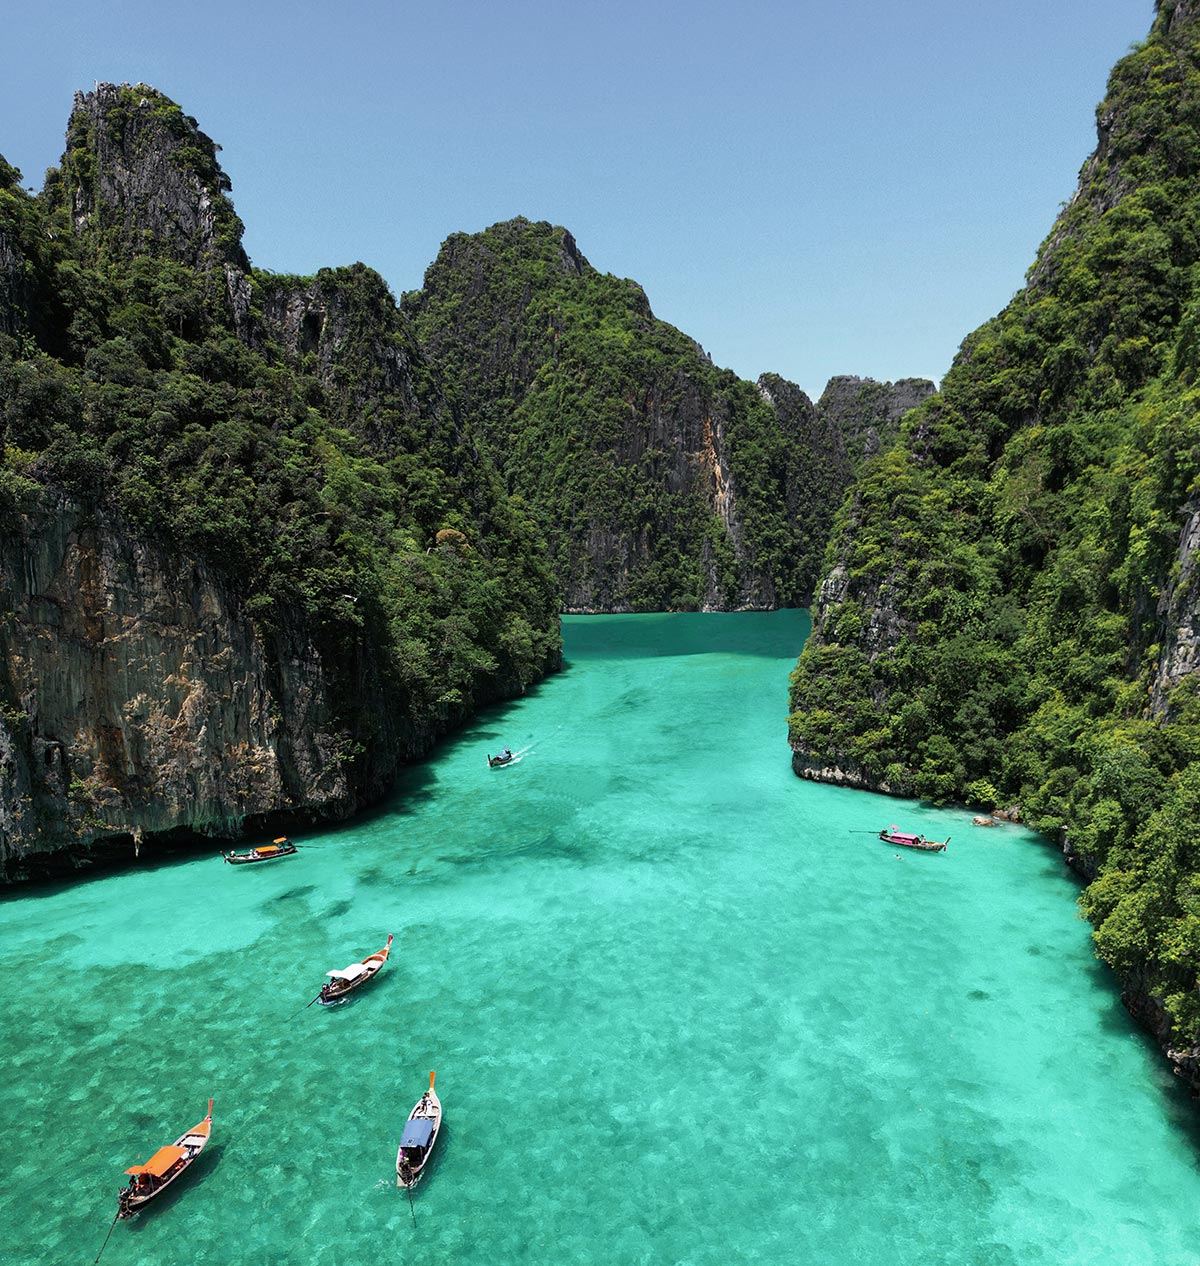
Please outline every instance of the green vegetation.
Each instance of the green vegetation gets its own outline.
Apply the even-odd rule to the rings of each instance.
[[[380,277],[360,264],[302,279],[236,273],[250,300],[235,322],[225,274],[181,263],[149,203],[135,222],[98,213],[77,233],[70,216],[76,186],[96,177],[95,120],[75,112],[62,172],[52,171],[40,198],[25,195],[13,168],[0,162],[0,244],[18,264],[0,279],[0,517],[5,520],[62,496],[120,515],[133,531],[220,571],[270,646],[272,630],[297,629],[321,650],[351,761],[370,743],[362,661],[368,655],[388,696],[385,710],[413,750],[481,702],[520,690],[556,663],[560,649],[556,601],[538,528],[507,495],[467,424],[441,399],[420,351]],[[173,104],[154,96],[147,106],[125,101],[101,123],[119,137],[136,130],[143,157],[154,147],[209,185],[219,232],[240,233],[211,144]],[[329,316],[315,341],[291,331],[278,312],[290,296]]]
[[[593,270],[563,229],[518,218],[473,236],[451,236],[426,274],[425,288],[402,299],[426,351],[436,361],[464,415],[474,418],[510,488],[528,507],[551,543],[555,570],[569,601],[639,610],[695,609],[708,599],[731,606],[744,594],[766,603],[797,604],[809,598],[834,503],[844,487],[833,462],[809,451],[813,436],[794,437],[755,386],[713,366],[694,341],[653,315],[640,286]],[[736,545],[717,507],[731,477],[745,537]]]
[[[1196,610],[1191,576],[1177,558],[1181,525],[1200,505],[1200,47],[1195,22],[1180,22],[1168,39],[1162,14],[1149,40],[1117,65],[1100,108],[1101,144],[1020,293],[1003,313],[966,339],[940,393],[907,417],[900,443],[871,463],[839,517],[825,562],[843,590],[793,673],[792,744],[811,760],[857,765],[875,783],[937,801],[960,799],[985,806],[1019,802],[1027,822],[1059,839],[1098,877],[1081,899],[1104,959],[1164,1002],[1177,1044],[1200,1042],[1200,853],[1196,844],[1200,795],[1200,711],[1192,675],[1173,688],[1159,676],[1166,638]]]

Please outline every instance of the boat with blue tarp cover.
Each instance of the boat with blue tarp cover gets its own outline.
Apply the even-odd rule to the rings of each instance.
[[[396,1158],[397,1186],[404,1188],[414,1189],[431,1157],[438,1135],[442,1119],[442,1107],[434,1088],[435,1072],[431,1070],[429,1088],[413,1108],[405,1124]]]

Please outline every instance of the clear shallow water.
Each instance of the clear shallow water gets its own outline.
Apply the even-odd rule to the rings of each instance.
[[[1125,1015],[1072,907],[1076,889],[1056,854],[1019,829],[972,829],[970,815],[804,783],[790,774],[785,743],[786,676],[808,626],[801,612],[768,615],[584,617],[565,620],[568,670],[517,703],[491,713],[405,777],[393,806],[337,832],[304,837],[301,855],[269,867],[233,868],[206,857],[20,894],[0,901],[0,955],[9,989],[0,1019],[0,1262],[92,1262],[110,1222],[122,1171],[201,1118],[208,1095],[216,1098],[213,1141],[193,1170],[148,1212],[116,1228],[102,1260],[109,1266],[141,1264],[624,1263],[1140,1264],[1193,1266],[1200,1258],[1197,1112]],[[392,1169],[400,1126],[435,1067],[447,1124],[412,1218]],[[303,1010],[329,970],[378,949],[390,931],[398,938],[385,972],[346,1006]],[[953,840],[946,855],[897,854],[870,834],[891,822]],[[522,758],[511,768],[489,771],[483,756],[508,743]]]

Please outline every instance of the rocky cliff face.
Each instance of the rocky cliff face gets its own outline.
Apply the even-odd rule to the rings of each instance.
[[[1176,551],[1176,564],[1171,572],[1158,606],[1157,614],[1163,634],[1163,643],[1151,691],[1151,705],[1156,716],[1168,720],[1173,715],[1172,694],[1181,686],[1187,687],[1200,679],[1200,580],[1200,507],[1189,503],[1185,511]]]
[[[101,234],[122,246],[128,255],[163,253],[192,268],[207,271],[229,264],[244,272],[249,264],[241,245],[242,226],[226,196],[230,186],[216,159],[216,146],[176,104],[146,85],[99,83],[91,93],[77,92],[68,126],[67,147],[62,164],[62,179],[69,192],[72,224],[78,234]]]
[[[398,415],[407,425],[416,424],[423,414],[444,414],[444,402],[428,381],[428,372],[414,336],[381,277],[363,264],[346,268],[321,270],[315,277],[286,281],[267,273],[256,278],[261,298],[261,329],[266,338],[274,340],[293,364],[310,355],[314,358],[319,382],[345,425],[362,432],[379,452],[393,452],[403,437],[384,425],[384,414]]]
[[[0,229],[0,333],[14,334],[26,326],[29,298],[25,267],[25,259],[13,237]]]
[[[229,581],[200,562],[178,557],[139,536],[112,514],[61,502],[22,518],[0,539],[0,601],[7,614],[0,635],[4,703],[0,741],[0,867],[9,877],[38,872],[43,854],[84,849],[97,840],[126,841],[155,833],[186,831],[232,837],[247,824],[274,818],[339,818],[380,794],[401,758],[427,747],[433,735],[399,734],[382,707],[382,689],[369,645],[359,668],[365,696],[381,700],[376,713],[362,722],[372,744],[364,762],[347,758],[364,734],[349,729],[330,699],[331,674],[315,638],[297,621],[265,638],[257,635]]]
[[[424,289],[403,299],[424,350],[447,375],[448,389],[481,437],[510,486],[536,511],[550,544],[566,610],[607,610],[764,608],[807,601],[835,498],[823,473],[846,462],[840,438],[822,423],[797,388],[778,379],[758,389],[715,367],[699,345],[656,317],[638,285],[600,273],[589,264],[566,229],[517,219],[476,234],[449,237],[426,276]]]
[[[841,433],[851,463],[855,469],[889,445],[898,435],[900,421],[904,415],[935,393],[936,385],[926,379],[901,379],[894,383],[883,383],[854,376],[842,375],[830,379],[817,405],[820,415]]]
[[[37,237],[21,186],[21,173],[0,156],[0,334],[15,335],[30,329],[38,290],[38,279],[41,272]]]

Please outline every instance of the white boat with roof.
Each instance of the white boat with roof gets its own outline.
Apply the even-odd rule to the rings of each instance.
[[[349,993],[365,984],[374,977],[387,961],[394,935],[389,934],[384,948],[361,961],[349,964],[346,968],[332,970],[326,973],[329,978],[315,1001],[319,1002],[324,1006],[334,1005],[344,1000]]]

